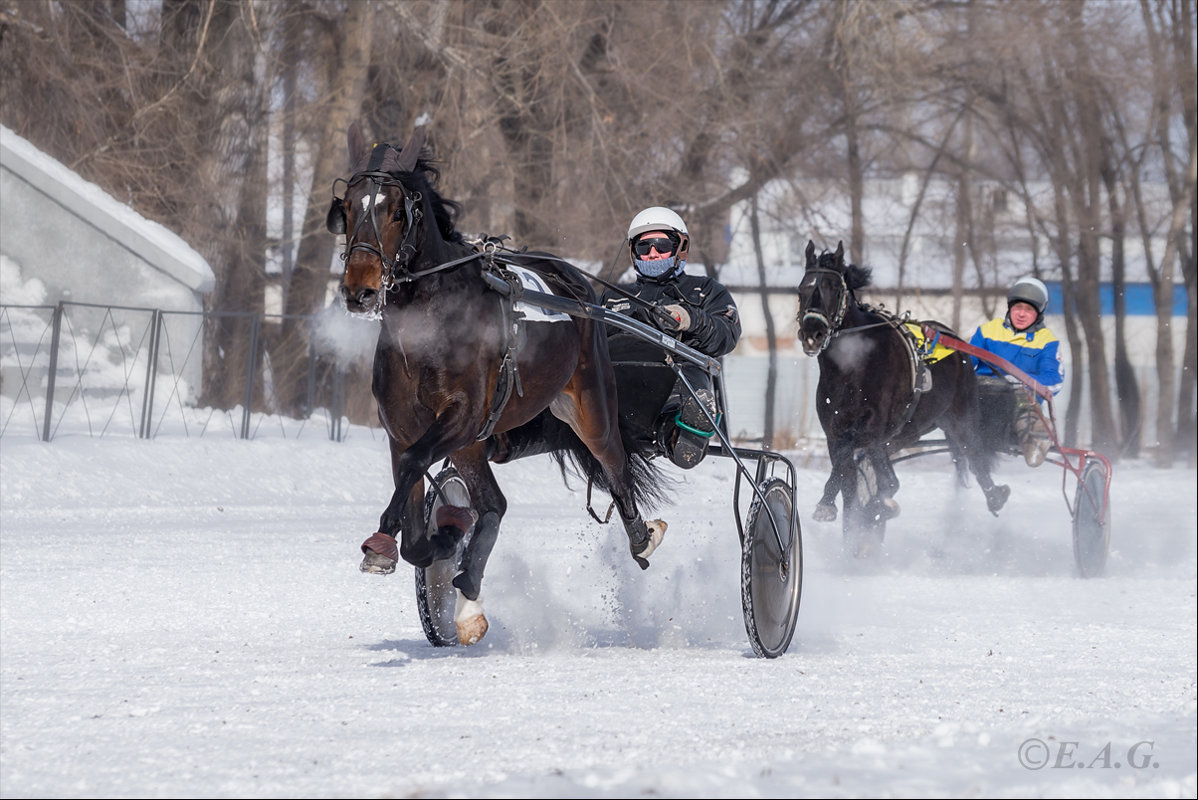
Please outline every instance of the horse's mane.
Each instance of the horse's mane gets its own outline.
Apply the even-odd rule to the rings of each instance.
[[[844,272],[845,281],[848,288],[854,291],[865,287],[871,285],[872,277],[872,268],[853,264],[845,265]]]
[[[401,149],[389,144],[380,166],[381,171],[386,172],[396,177],[407,191],[419,193],[429,200],[437,227],[443,239],[448,242],[463,243],[464,237],[456,228],[456,221],[462,210],[461,204],[443,197],[435,188],[441,174],[438,162],[429,155],[426,149],[421,152],[412,171],[407,173],[400,167],[399,160]],[[356,171],[365,169],[365,162],[357,165]]]
[[[870,285],[872,280],[872,268],[844,262],[843,256],[833,252],[824,252],[818,256],[816,263],[817,268],[834,270],[841,273],[848,289],[855,291]]]

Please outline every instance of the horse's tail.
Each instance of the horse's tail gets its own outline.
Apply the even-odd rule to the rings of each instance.
[[[631,483],[632,498],[642,512],[648,512],[664,503],[668,497],[667,489],[672,483],[658,464],[652,460],[653,448],[634,435],[628,426],[621,419],[620,433]],[[562,446],[551,452],[562,472],[563,479],[568,482],[567,467],[569,463],[577,473],[610,495],[612,490],[607,474],[598,460],[568,426],[563,423],[561,427],[569,435],[563,437]]]
[[[564,481],[569,485],[568,468],[609,494],[613,493],[611,483],[602,465],[570,427],[546,410],[534,420],[507,434],[509,452],[497,454],[502,462],[530,455],[548,453],[557,461]],[[642,511],[648,511],[667,501],[669,488],[673,482],[653,460],[654,447],[636,436],[632,428],[621,418],[620,431],[632,492],[632,498]]]

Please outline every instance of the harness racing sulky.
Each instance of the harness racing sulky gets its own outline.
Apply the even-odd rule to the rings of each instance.
[[[1047,413],[1033,403],[1051,438],[1051,451],[1060,456],[1064,479],[1073,474],[1078,482],[1072,504],[1062,483],[1074,525],[1074,555],[1079,575],[1086,577],[1101,574],[1109,545],[1109,461],[1099,453],[1065,447],[1057,437],[1050,392],[1014,366],[991,353],[963,342],[949,327],[934,321],[914,322],[860,302],[855,293],[871,284],[871,270],[845,263],[842,242],[835,251],[816,255],[813,241],[806,247],[806,269],[798,290],[798,338],[806,355],[818,357],[817,412],[827,440],[832,471],[813,517],[819,521],[836,519],[836,495],[843,496],[845,551],[856,557],[868,557],[882,545],[887,521],[898,515],[896,462],[934,453],[949,453],[956,467],[959,482],[966,483],[968,465],[984,494],[988,510],[997,516],[1009,497],[1010,487],[994,483],[990,473],[999,455],[1019,452],[1010,424],[1016,395],[980,393],[970,355],[1008,373],[1030,392],[1047,401]],[[923,438],[936,427],[945,434],[941,440]]]
[[[389,444],[394,491],[375,532],[362,543],[362,572],[393,573],[400,559],[415,567],[417,605],[426,638],[435,646],[476,644],[489,628],[482,604],[482,579],[507,506],[491,465],[538,454],[551,454],[565,470],[568,461],[587,480],[587,510],[601,523],[618,513],[634,562],[643,570],[663,540],[667,523],[641,515],[665,497],[657,459],[663,454],[643,411],[661,405],[650,389],[667,382],[641,379],[662,370],[672,384],[682,364],[697,364],[713,376],[720,398],[712,423],[719,441],[708,448],[708,455],[731,458],[737,466],[734,505],[741,544],[742,611],[752,647],[759,656],[773,658],[785,652],[795,629],[802,585],[801,532],[795,508],[795,467],[781,454],[735,447],[728,439],[719,362],[684,345],[662,331],[598,305],[594,288],[584,273],[554,254],[508,250],[496,237],[471,243],[454,227],[459,206],[436,192],[437,168],[423,150],[424,128],[419,124],[403,148],[383,142],[368,144],[356,122],[348,131],[351,175],[336,182],[327,220],[329,232],[345,236],[340,293],[349,314],[380,321],[371,387]],[[616,329],[638,344],[636,356],[615,360],[609,347],[608,329]],[[604,517],[590,506],[594,487],[612,497]],[[742,518],[742,492],[749,508]]]

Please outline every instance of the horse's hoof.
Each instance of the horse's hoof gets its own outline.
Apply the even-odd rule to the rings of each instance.
[[[375,532],[360,546],[364,556],[359,568],[362,572],[374,574],[390,574],[395,570],[399,555],[395,538],[382,532]]]
[[[992,489],[986,492],[987,505],[989,510],[994,516],[998,516],[998,512],[1003,508],[1010,495],[1010,487],[1006,485],[995,485]]]
[[[391,574],[396,569],[397,561],[368,550],[359,566],[361,572],[373,574]]]
[[[459,591],[457,595],[457,600],[455,612],[455,625],[459,643],[463,645],[472,645],[481,640],[488,630],[489,625],[482,610],[481,599],[474,601],[469,600]]]
[[[436,521],[438,528],[455,527],[459,529],[462,535],[471,528],[478,521],[478,513],[469,507],[444,505],[437,508]]]
[[[826,522],[835,521],[837,517],[837,507],[833,504],[826,504],[822,503],[818,504],[813,514],[813,519],[816,521]]]
[[[455,622],[459,643],[467,646],[475,644],[483,638],[487,631],[489,626],[485,617],[481,614],[470,618],[461,622]]]
[[[668,525],[662,520],[652,520],[646,523],[647,535],[645,539],[635,544],[629,544],[634,559],[642,570],[647,569],[649,565],[648,558],[662,542]]]

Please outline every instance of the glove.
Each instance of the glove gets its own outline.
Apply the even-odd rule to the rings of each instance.
[[[689,330],[691,323],[691,318],[689,312],[680,305],[675,304],[665,306],[661,309],[677,322],[677,331],[684,331]]]

